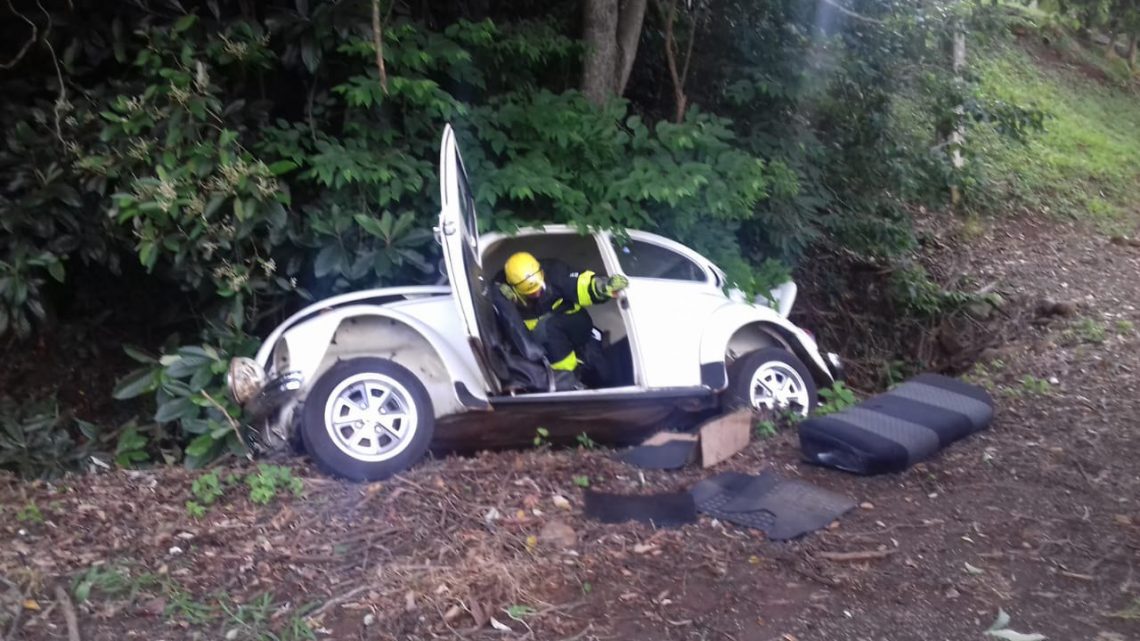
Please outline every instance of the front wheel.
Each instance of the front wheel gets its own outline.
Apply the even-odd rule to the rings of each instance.
[[[317,379],[310,390],[303,409],[301,430],[303,445],[316,464],[327,473],[353,480],[370,481],[386,478],[411,466],[425,454],[434,432],[434,414],[430,397],[422,384],[409,370],[390,360],[367,357],[343,361],[334,365]]]
[[[775,347],[768,347],[747,354],[736,360],[729,368],[729,384],[725,394],[729,409],[748,407],[758,410],[781,412],[792,410],[805,417],[817,403],[817,390],[815,382],[805,364],[789,351]]]

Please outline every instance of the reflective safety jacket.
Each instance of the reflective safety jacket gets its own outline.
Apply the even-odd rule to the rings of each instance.
[[[545,287],[537,299],[524,299],[521,308],[521,314],[528,329],[534,329],[542,317],[554,313],[570,315],[578,313],[582,308],[609,300],[610,296],[606,294],[595,273],[590,270],[576,271],[557,259],[539,260],[543,270]]]

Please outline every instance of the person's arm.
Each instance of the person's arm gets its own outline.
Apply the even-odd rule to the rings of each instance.
[[[556,284],[577,306],[586,307],[612,299],[617,292],[625,288],[628,284],[628,279],[621,275],[615,275],[611,277],[599,276],[593,270],[572,271],[566,264],[552,260],[544,262],[544,270],[548,281]]]

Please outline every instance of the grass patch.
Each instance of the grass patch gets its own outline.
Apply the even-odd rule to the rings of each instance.
[[[165,600],[162,615],[169,624],[214,631],[220,628],[226,631],[223,637],[228,641],[313,641],[317,638],[305,616],[316,608],[319,602],[308,603],[298,607],[276,601],[272,593],[263,593],[243,603],[236,602],[227,592],[217,592],[205,598],[196,597],[168,576],[136,571],[128,565],[93,566],[76,578],[72,586],[72,594],[78,603],[125,601],[127,606],[133,606],[148,599],[158,596]]]
[[[1026,375],[1020,380],[1021,392],[1028,395],[1047,395],[1050,391],[1050,383],[1045,380],[1037,378],[1031,375]]]
[[[1104,343],[1107,337],[1107,332],[1105,326],[1096,320],[1089,318],[1084,318],[1076,324],[1074,328],[1076,335],[1082,342],[1094,344],[1100,344]]]
[[[1049,114],[1044,132],[1032,135],[1025,144],[1005,139],[985,126],[976,127],[971,134],[974,152],[970,162],[978,163],[996,204],[1002,203],[1060,215],[1114,224],[1140,200],[1140,100],[1134,91],[1104,83],[1081,69],[1038,57],[1013,43],[990,43],[973,56],[973,67],[987,96],[1012,103],[1040,108]],[[1071,38],[1062,42],[1069,50],[1082,46]],[[1100,55],[1093,51],[1081,51],[1082,55]]]

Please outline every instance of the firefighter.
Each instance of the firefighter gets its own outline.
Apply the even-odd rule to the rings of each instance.
[[[566,264],[555,259],[544,259],[541,263],[529,252],[518,252],[509,257],[502,272],[506,282],[500,284],[500,290],[506,298],[518,306],[525,323],[543,349],[553,369],[572,373],[584,383],[596,387],[607,386],[610,373],[591,319],[585,307],[611,300],[615,294],[628,286],[628,279],[623,275],[600,276],[589,270],[574,271]]]

